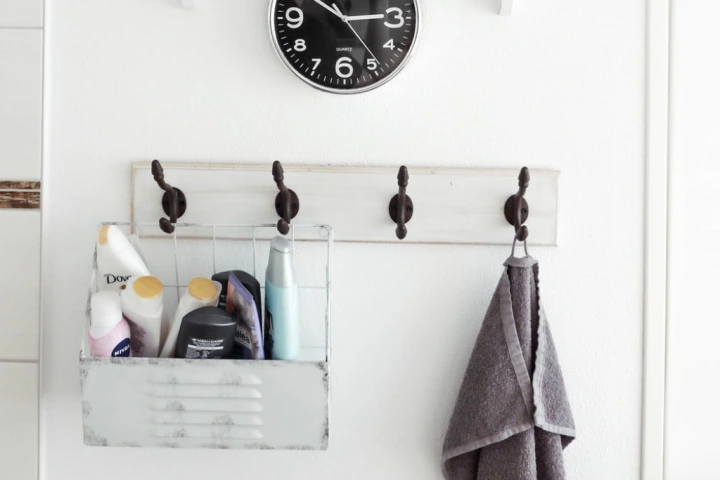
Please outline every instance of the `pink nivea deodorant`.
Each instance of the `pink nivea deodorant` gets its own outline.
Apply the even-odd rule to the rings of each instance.
[[[91,299],[91,323],[88,338],[92,354],[96,357],[130,357],[130,328],[121,311],[120,296],[117,291],[102,291],[94,294]]]

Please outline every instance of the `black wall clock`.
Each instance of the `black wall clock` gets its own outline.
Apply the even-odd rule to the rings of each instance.
[[[416,43],[420,20],[417,0],[272,0],[270,8],[270,25],[273,43],[281,59],[297,76],[314,87],[333,93],[361,93],[377,87],[392,79],[406,64]]]

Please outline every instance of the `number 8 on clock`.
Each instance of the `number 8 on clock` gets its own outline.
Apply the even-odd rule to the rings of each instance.
[[[270,10],[270,26],[273,43],[278,54],[288,68],[305,82],[321,90],[336,93],[362,93],[382,85],[398,74],[405,65],[414,49],[419,28],[419,9],[416,0],[272,0]]]

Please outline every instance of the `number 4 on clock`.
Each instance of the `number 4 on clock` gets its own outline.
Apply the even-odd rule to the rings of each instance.
[[[394,50],[395,48],[394,41],[395,40],[391,39],[383,45],[383,48],[388,48],[386,49]]]

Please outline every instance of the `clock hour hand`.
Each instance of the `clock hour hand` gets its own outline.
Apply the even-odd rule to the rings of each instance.
[[[337,11],[332,8],[321,0],[314,0],[315,2],[321,6],[335,15],[342,19],[344,19],[343,15]]]
[[[371,15],[366,15],[350,16],[344,17],[349,21],[367,20],[378,19],[384,19],[386,15],[382,14],[375,14]]]

